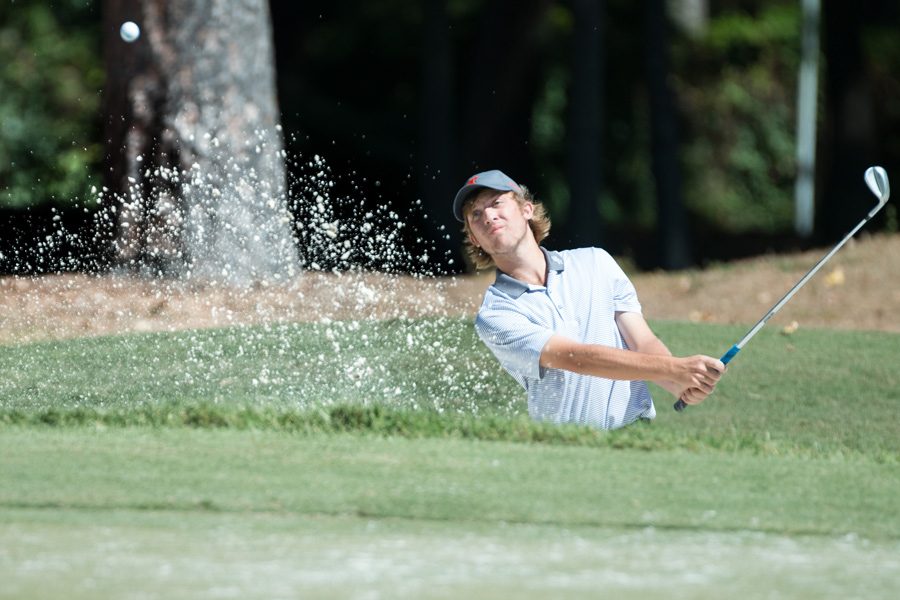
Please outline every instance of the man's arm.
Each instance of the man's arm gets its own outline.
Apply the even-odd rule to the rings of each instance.
[[[712,390],[724,369],[724,365],[715,358],[700,355],[684,358],[625,350],[599,345],[580,343],[557,334],[545,344],[540,356],[541,367],[566,370],[616,380],[634,380],[671,381],[682,390],[695,388]]]
[[[672,356],[671,352],[665,345],[653,332],[640,313],[632,312],[616,312],[616,321],[618,328],[630,349],[642,353],[665,356]],[[684,390],[673,381],[656,379],[651,381],[679,398]]]
[[[616,312],[616,319],[617,325],[629,348],[640,353],[668,356],[672,355],[668,348],[653,332],[641,314],[634,312]],[[715,384],[709,387],[683,388],[673,380],[657,379],[650,380],[678,398],[683,399],[689,404],[697,404],[701,402],[713,391]]]

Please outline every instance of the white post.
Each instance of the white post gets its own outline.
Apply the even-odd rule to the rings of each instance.
[[[797,101],[797,175],[795,185],[795,230],[797,234],[806,237],[812,233],[814,221],[814,191],[818,74],[820,5],[820,0],[802,0],[802,48]]]

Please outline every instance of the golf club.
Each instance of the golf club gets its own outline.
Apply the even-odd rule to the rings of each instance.
[[[803,285],[858,231],[883,207],[890,197],[890,187],[887,173],[881,166],[872,166],[865,171],[864,179],[869,189],[878,199],[878,204],[853,229],[804,275],[766,315],[738,342],[721,357],[721,362],[727,365],[737,354],[756,334],[766,323],[773,316],[784,306]],[[687,404],[680,399],[673,405],[676,411],[683,411]]]

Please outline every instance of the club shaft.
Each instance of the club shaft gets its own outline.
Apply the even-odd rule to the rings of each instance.
[[[770,310],[754,327],[749,330],[746,335],[730,349],[721,359],[726,365],[758,332],[794,295],[801,288],[819,271],[821,267],[837,253],[843,245],[859,231],[880,209],[884,205],[883,201],[863,219],[838,243],[803,276]],[[688,405],[680,398],[673,406],[676,411],[681,412]]]
[[[832,258],[848,240],[853,237],[870,219],[871,215],[862,220],[837,244],[804,275],[769,311],[736,345],[740,349],[762,329],[769,319],[779,312],[784,305],[820,270],[822,266]]]

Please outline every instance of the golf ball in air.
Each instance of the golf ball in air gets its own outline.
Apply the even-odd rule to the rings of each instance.
[[[120,28],[120,35],[123,40],[130,43],[138,39],[140,35],[140,29],[137,24],[131,21],[125,21]]]

